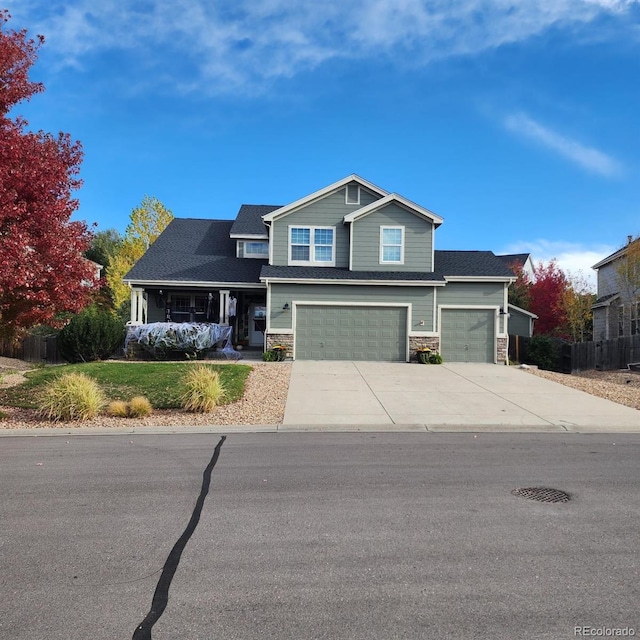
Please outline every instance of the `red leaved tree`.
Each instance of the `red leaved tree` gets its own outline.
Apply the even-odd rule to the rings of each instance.
[[[529,289],[530,305],[529,309],[538,316],[534,326],[535,335],[555,335],[564,337],[568,334],[567,319],[564,303],[565,291],[569,288],[570,284],[565,274],[554,259],[545,265],[541,262],[534,266],[534,279]]]
[[[20,117],[10,118],[9,113],[15,105],[44,90],[42,84],[29,81],[28,74],[44,38],[29,39],[25,30],[17,31],[5,29],[11,15],[5,10],[0,10],[0,336],[13,337],[22,329],[38,323],[52,322],[61,311],[77,312],[86,304],[94,283],[93,265],[81,256],[90,244],[91,236],[84,222],[73,222],[69,219],[79,204],[71,193],[82,184],[78,177],[82,158],[82,149],[79,142],[73,142],[69,135],[27,131],[27,121]]]

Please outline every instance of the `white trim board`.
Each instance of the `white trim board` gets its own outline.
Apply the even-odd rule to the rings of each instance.
[[[394,203],[414,214],[425,218],[431,221],[436,227],[444,222],[443,218],[423,207],[417,204],[412,202],[396,193],[391,193],[376,201],[370,204],[344,216],[343,221],[347,223],[353,222],[390,204]]]

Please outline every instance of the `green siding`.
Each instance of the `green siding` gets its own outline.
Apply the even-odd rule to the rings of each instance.
[[[450,282],[445,287],[437,289],[437,305],[460,306],[495,307],[499,308],[504,306],[504,299],[505,283],[491,283]],[[504,320],[501,318],[499,322],[499,331],[504,332]]]
[[[508,320],[508,331],[509,335],[516,335],[520,336],[531,337],[531,317],[516,310],[511,309],[509,312],[510,316]]]
[[[433,227],[431,222],[393,203],[354,222],[352,231],[353,239],[352,269],[366,271],[432,271],[432,249]],[[380,226],[405,226],[404,239],[404,264],[380,264]]]
[[[272,283],[270,287],[270,330],[292,329],[292,310],[283,311],[283,304],[297,301],[316,302],[351,302],[355,307],[359,303],[412,303],[412,310],[410,331],[433,331],[433,287],[414,287],[362,285],[305,285]],[[420,320],[424,321],[424,325],[419,325]]]
[[[335,266],[339,268],[348,268],[349,262],[349,226],[343,223],[344,216],[379,199],[379,197],[361,188],[359,205],[345,205],[345,188],[340,190],[287,215],[273,222],[272,238],[273,244],[273,265],[288,265],[288,227],[294,225],[305,226],[336,226],[336,261]]]

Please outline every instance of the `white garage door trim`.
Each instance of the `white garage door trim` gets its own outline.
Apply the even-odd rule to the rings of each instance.
[[[296,360],[296,341],[295,337],[296,333],[297,306],[339,306],[355,308],[366,307],[379,307],[400,308],[406,310],[406,331],[405,354],[405,361],[409,363],[409,337],[411,324],[412,308],[412,303],[382,302],[361,302],[353,303],[353,302],[293,300],[292,303],[292,330],[294,338],[293,351],[292,359]]]
[[[449,305],[446,304],[438,306],[438,325],[440,340],[442,343],[442,310],[461,310],[494,311],[494,338],[493,353],[494,363],[497,363],[497,338],[501,335],[499,331],[499,316],[500,306],[496,305]]]

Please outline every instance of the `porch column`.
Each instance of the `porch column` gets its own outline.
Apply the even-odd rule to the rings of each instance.
[[[130,318],[131,324],[139,325],[144,323],[144,300],[143,295],[145,291],[141,288],[136,288],[132,287],[131,292],[131,313]]]
[[[219,323],[224,326],[228,326],[229,322],[228,313],[228,302],[230,290],[220,290],[220,306]]]

